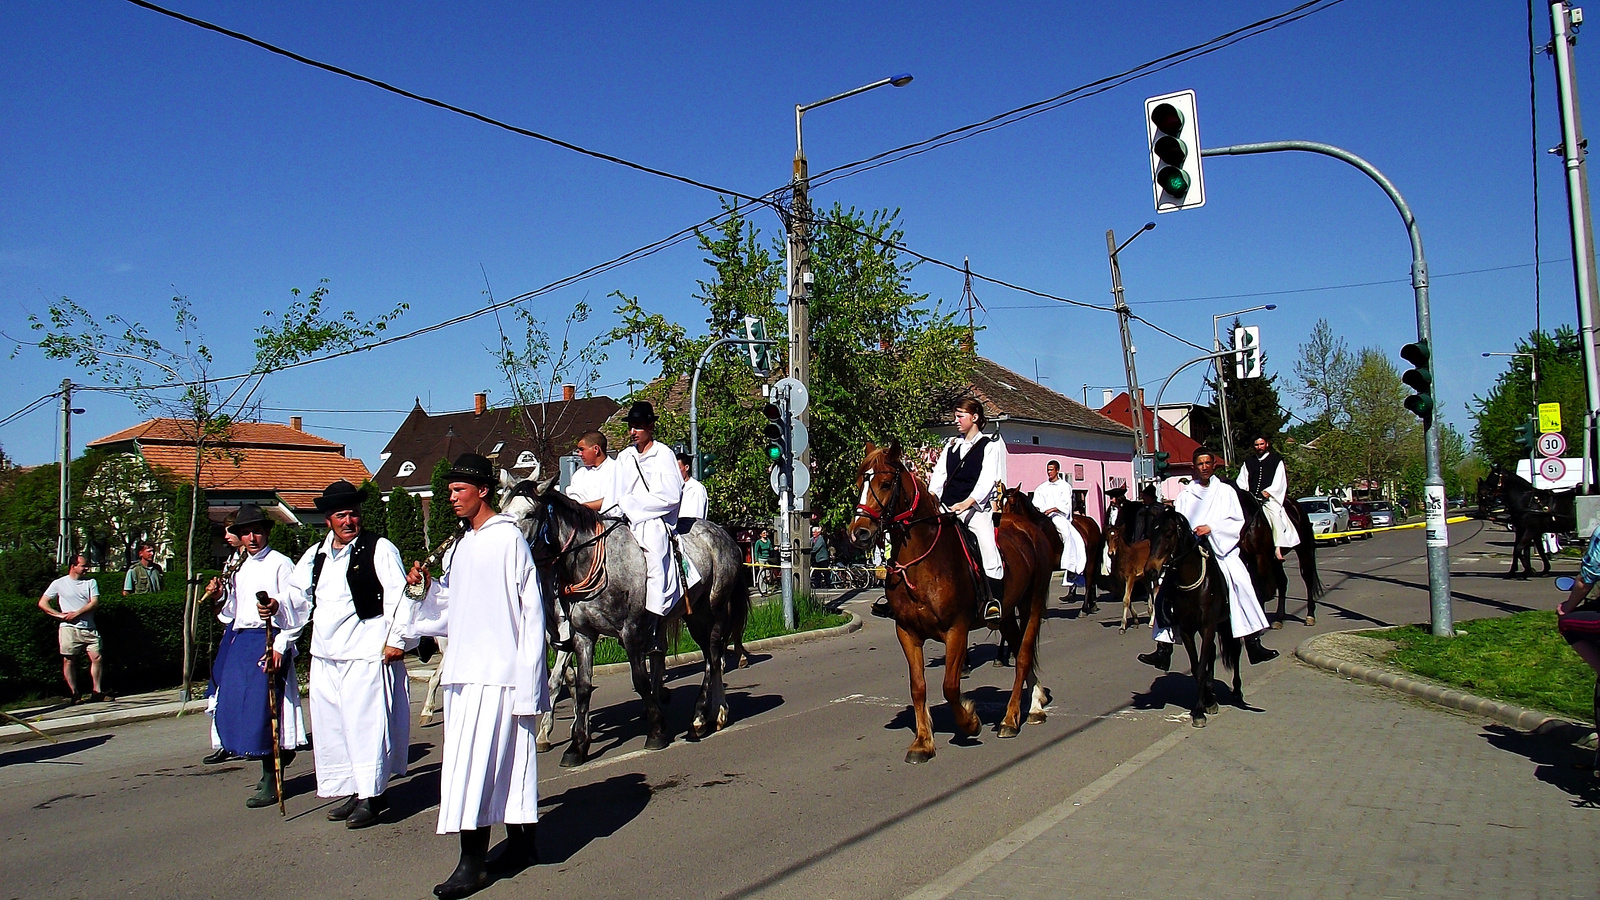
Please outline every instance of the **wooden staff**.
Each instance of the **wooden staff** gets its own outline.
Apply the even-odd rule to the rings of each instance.
[[[281,816],[286,816],[286,812],[283,789],[283,775],[279,716],[281,711],[278,690],[277,670],[272,661],[274,635],[272,615],[264,618],[266,638],[266,647],[264,657],[268,679],[268,706],[271,725],[272,754],[276,792]],[[257,606],[264,606],[272,602],[265,590],[256,591]]]

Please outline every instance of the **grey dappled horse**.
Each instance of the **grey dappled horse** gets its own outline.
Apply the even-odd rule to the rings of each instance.
[[[602,634],[616,638],[628,655],[635,689],[645,704],[648,727],[647,749],[662,749],[672,741],[660,706],[671,698],[663,688],[664,658],[651,652],[652,618],[645,608],[645,564],[643,552],[622,520],[603,517],[556,490],[553,479],[538,480],[538,473],[519,481],[502,474],[502,511],[517,519],[534,552],[548,597],[563,589],[571,591],[568,607],[574,642],[574,721],[569,745],[560,762],[565,767],[580,765],[588,758],[591,741],[589,711],[595,643]],[[704,654],[706,669],[688,734],[696,740],[726,725],[728,714],[723,681],[724,650],[745,627],[750,605],[748,573],[738,546],[722,527],[699,519],[678,540],[702,578],[669,613],[664,626],[673,630],[685,623]],[[548,749],[553,716],[544,717],[537,741],[540,749]],[[559,663],[550,676],[552,699],[564,673]]]

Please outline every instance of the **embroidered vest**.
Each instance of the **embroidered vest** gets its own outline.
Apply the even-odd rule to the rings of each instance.
[[[1261,491],[1270,484],[1282,462],[1281,457],[1274,452],[1269,451],[1263,459],[1253,455],[1247,457],[1244,462],[1248,476],[1249,492],[1253,497],[1258,496]]]
[[[351,556],[347,571],[347,582],[358,618],[366,620],[383,614],[383,587],[375,571],[374,559],[377,536],[370,531],[361,531],[351,546]],[[316,590],[326,555],[320,548],[313,561],[310,593],[314,604]]]
[[[946,480],[939,499],[947,506],[962,501],[971,495],[981,475],[986,448],[991,439],[986,436],[974,442],[963,459],[958,452],[959,441],[952,440],[946,455]]]

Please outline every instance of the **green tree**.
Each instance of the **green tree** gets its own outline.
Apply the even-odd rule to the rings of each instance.
[[[436,547],[452,533],[458,521],[449,502],[447,473],[453,464],[452,460],[442,458],[436,463],[431,476],[431,498],[427,508],[427,517],[425,523],[425,538],[430,547]]]
[[[158,543],[168,538],[174,493],[138,454],[105,454],[97,450],[84,454],[95,458],[95,471],[86,481],[80,499],[73,504],[76,529],[86,547],[90,547],[108,569],[131,565],[139,542]]]
[[[969,332],[938,306],[929,309],[928,295],[911,293],[908,280],[914,263],[902,258],[895,247],[903,238],[896,211],[865,213],[836,206],[818,223],[812,247],[814,282],[810,299],[812,354],[809,433],[814,467],[809,506],[819,511],[825,528],[838,528],[850,517],[855,501],[853,483],[864,442],[898,439],[913,447],[932,441],[928,427],[969,380],[974,361]],[[781,367],[787,369],[785,320],[774,298],[782,282],[782,243],[762,241],[758,228],[733,212],[715,230],[698,235],[714,273],[695,296],[707,307],[708,336],[690,338],[685,327],[645,310],[636,299],[618,295],[620,324],[609,336],[660,367],[660,377],[633,397],[655,401],[661,414],[658,439],[687,444],[687,418],[666,400],[680,395],[699,356],[716,337],[740,335],[745,314],[764,318],[769,336],[785,342],[777,347]],[[717,470],[707,482],[713,516],[726,522],[768,519],[775,507],[763,451],[760,383],[739,351],[714,354],[702,371],[699,400],[701,449],[717,458]]]
[[[1513,429],[1536,413],[1529,358],[1515,357],[1507,360],[1508,368],[1500,374],[1485,397],[1474,396],[1470,413],[1473,419],[1472,436],[1477,454],[1489,463],[1510,469],[1527,453],[1515,443]],[[1569,448],[1582,448],[1582,420],[1586,402],[1581,346],[1577,334],[1567,325],[1553,333],[1532,332],[1515,347],[1517,353],[1536,353],[1539,378],[1538,402],[1561,403],[1563,432]]]
[[[307,549],[315,545],[322,539],[324,532],[320,527],[296,523],[292,524],[274,523],[268,535],[268,545],[288,557],[296,563]]]
[[[368,493],[360,508],[362,530],[370,530],[379,537],[387,537],[388,533],[386,505],[383,495],[375,483],[368,479],[359,487]]]
[[[1276,374],[1264,374],[1269,356],[1262,354],[1263,378],[1237,379],[1232,368],[1232,358],[1224,358],[1228,368],[1224,381],[1233,454],[1236,464],[1251,448],[1255,436],[1266,436],[1275,446],[1289,417],[1278,392]],[[1220,445],[1222,432],[1220,410],[1215,399],[1212,404],[1199,410],[1207,432],[1216,436]],[[1215,398],[1217,394],[1217,379],[1214,373],[1207,382]],[[1234,330],[1242,324],[1236,319],[1228,330],[1230,349]]]
[[[1355,361],[1347,349],[1344,339],[1335,335],[1326,319],[1319,319],[1306,343],[1299,345],[1299,357],[1293,366],[1297,384],[1293,391],[1298,400],[1312,413],[1314,421],[1327,428],[1341,417],[1343,408],[1349,396],[1351,379],[1354,375]]]
[[[417,498],[402,488],[397,487],[390,493],[386,507],[386,535],[397,547],[405,564],[424,558],[428,550],[425,545],[420,507]]]
[[[186,572],[186,579],[192,579],[195,571],[211,564],[211,526],[208,518],[203,529],[197,529],[191,534],[192,511],[209,509],[204,488],[197,490],[192,484],[182,483],[176,489],[166,534],[173,537],[173,573],[181,568]]]
[[[518,305],[514,311],[523,329],[521,346],[515,346],[502,330],[497,363],[507,381],[513,404],[522,413],[514,418],[514,431],[529,441],[546,477],[557,471],[558,459],[572,448],[555,446],[555,438],[568,432],[575,409],[571,404],[559,402],[565,385],[573,385],[579,396],[590,396],[599,379],[600,367],[607,359],[606,346],[608,342],[602,335],[579,345],[573,334],[574,327],[587,323],[591,312],[587,302],[581,301],[566,315],[559,341],[553,339],[545,324],[526,308]]]

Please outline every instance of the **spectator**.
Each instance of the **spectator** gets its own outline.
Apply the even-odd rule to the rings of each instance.
[[[821,587],[832,587],[831,572],[829,568],[831,564],[831,558],[826,540],[820,527],[812,526],[812,563],[815,570],[815,583]]]
[[[86,576],[89,561],[81,553],[73,557],[68,573],[50,584],[39,601],[39,607],[52,617],[60,620],[58,631],[59,650],[63,660],[63,674],[75,705],[85,699],[78,689],[75,661],[80,651],[88,656],[92,683],[92,693],[88,699],[94,703],[111,699],[103,690],[102,675],[101,637],[95,626],[93,613],[99,602],[99,592],[97,582]],[[51,606],[51,600],[56,601],[59,611]]]
[[[1593,587],[1600,579],[1600,529],[1591,538],[1583,558],[1577,579],[1569,594],[1558,606],[1558,632],[1569,644],[1577,655],[1592,669],[1600,674],[1600,604],[1588,597]],[[1597,683],[1594,693],[1594,711],[1600,715],[1600,682]],[[1593,769],[1595,777],[1600,778],[1600,748],[1597,753]]]
[[[154,562],[155,550],[154,546],[146,541],[138,545],[138,560],[127,572],[124,580],[123,595],[158,593],[162,588],[163,569]]]
[[[752,545],[752,563],[759,565],[769,563],[773,546],[769,529],[762,529],[757,539]]]

